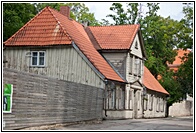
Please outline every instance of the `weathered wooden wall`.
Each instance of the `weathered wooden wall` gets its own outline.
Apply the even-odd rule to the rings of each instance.
[[[110,60],[110,62],[118,71],[123,77],[126,77],[126,72],[125,74],[126,70],[126,53],[109,52],[107,54],[106,52],[101,54],[104,56],[109,62]]]
[[[104,84],[105,85],[103,81],[92,69],[77,52],[72,46],[66,46],[62,45],[64,46],[54,46],[48,47],[50,46],[38,47],[6,47],[6,48],[3,52],[5,58],[7,62],[4,66],[4,67],[18,70],[41,75],[45,75],[56,78],[64,80],[83,84],[104,88]],[[32,51],[45,51],[46,57],[45,63],[46,63],[45,67],[30,67],[30,59],[29,52]]]
[[[165,117],[166,115],[166,95],[164,95],[164,94],[149,90],[147,90],[147,93],[145,97],[146,100],[144,100],[144,117],[147,118],[161,117]]]
[[[14,129],[23,128],[31,126],[38,126],[46,124],[50,124],[70,122],[81,121],[85,120],[98,119],[102,118],[103,100],[103,89],[87,85],[70,82],[62,80],[58,80],[54,78],[50,78],[47,76],[40,75],[27,73],[9,69],[4,67],[3,72],[3,84],[8,83],[13,84],[13,98],[12,113],[3,113],[3,121],[5,121],[5,129]]]

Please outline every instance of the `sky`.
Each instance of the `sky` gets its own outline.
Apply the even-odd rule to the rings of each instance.
[[[163,17],[168,17],[169,15],[172,19],[176,20],[180,20],[184,16],[182,12],[183,6],[182,2],[160,2],[159,6],[160,8],[157,14]],[[114,2],[84,2],[84,4],[88,7],[90,11],[88,12],[93,13],[94,13],[96,19],[100,21],[102,20],[100,19],[104,19],[112,21],[113,20],[108,17],[105,17],[109,14],[110,14],[114,13],[108,9],[112,6],[112,3]],[[147,8],[145,4],[146,3],[142,3],[142,11],[145,12]],[[126,3],[128,2],[120,2],[122,3],[124,8],[126,8]]]

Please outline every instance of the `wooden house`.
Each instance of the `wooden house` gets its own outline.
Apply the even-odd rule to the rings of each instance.
[[[162,104],[165,104],[161,108],[165,108],[166,101],[166,97],[168,94],[155,78],[151,75],[149,70],[145,66],[144,68],[144,63],[147,58],[144,47],[144,45],[140,28],[140,25],[137,24],[133,25],[129,25],[107,26],[92,26],[85,28],[94,46],[104,58],[114,66],[123,78],[129,83],[124,86],[125,90],[120,90],[116,89],[107,99],[105,108],[108,112],[108,116],[112,118],[131,118],[154,117],[161,117],[165,116],[165,109],[162,111],[164,115],[157,115],[156,111],[149,107],[152,103],[153,106],[158,103],[150,99],[155,97],[156,93],[160,93],[159,97]],[[149,80],[149,75],[151,76],[150,82],[151,86],[148,86]],[[152,116],[147,112],[155,112]],[[144,101],[144,99],[148,100],[149,105],[146,105],[147,102]],[[122,107],[118,105],[120,105],[119,100],[124,106]],[[145,97],[149,95],[149,93],[151,97],[147,98]],[[146,106],[148,106],[148,111],[147,111]]]
[[[93,46],[87,34],[84,29],[83,25],[69,18],[69,7],[61,7],[61,11],[59,12],[49,7],[44,8],[44,9],[27,23],[4,43],[6,47],[3,53],[5,58],[8,62],[3,67],[16,69],[18,70],[41,75],[45,75],[59,79],[69,81],[75,82],[98,87],[105,88],[105,81],[115,81],[121,83],[125,83],[125,82],[96,50]]]
[[[165,98],[168,94],[153,77],[148,85],[150,72],[144,67],[144,63],[147,58],[141,32],[139,25],[104,26],[87,27],[73,20],[69,16],[69,7],[63,6],[59,12],[49,7],[45,8],[27,23],[4,43],[5,44],[5,48],[3,52],[4,58],[7,62],[3,67],[21,71],[50,77],[65,81],[70,81],[76,83],[100,88],[105,90],[103,102],[103,117],[114,118],[130,118],[155,117],[162,117],[165,115],[156,115],[157,111],[144,105],[151,105],[155,106],[155,100],[152,98],[156,96],[160,98],[158,103],[164,104],[163,109],[166,103]],[[146,98],[148,102],[144,102]],[[152,85],[156,82],[157,85]],[[164,109],[161,114],[164,114]],[[152,114],[153,110],[155,114]]]
[[[72,122],[86,120],[98,119],[102,118],[103,101],[105,88],[112,89],[115,87],[119,88],[127,83],[108,62],[97,52],[85,31],[84,26],[69,17],[69,7],[65,7],[61,7],[61,11],[59,12],[49,7],[46,7],[20,29],[4,43],[5,47],[3,51],[4,59],[6,62],[4,65],[4,83],[8,83],[13,84],[14,91],[13,96],[13,111],[10,113],[4,113],[3,117],[5,124],[5,129],[15,129],[46,124],[57,124],[65,122]]]

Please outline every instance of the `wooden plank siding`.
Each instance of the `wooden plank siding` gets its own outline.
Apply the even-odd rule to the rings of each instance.
[[[60,80],[46,76],[17,71],[18,70],[12,70],[4,67],[3,74],[3,84],[8,83],[13,84],[13,96],[12,113],[3,113],[3,121],[5,122],[5,126],[4,130],[15,129],[23,128],[33,126],[38,126],[50,124],[59,124],[69,122],[73,122],[87,120],[102,119],[103,95],[104,90],[100,88],[82,84]]]
[[[102,54],[106,59],[112,63],[112,64],[125,79],[126,75],[126,53],[109,52],[107,53],[103,52],[105,53],[102,53]]]
[[[48,76],[63,80],[79,83],[93,86],[98,87],[104,88],[104,83],[103,81],[82,58],[73,47],[69,46],[54,46],[50,47],[13,47],[6,47],[6,48],[3,53],[5,57],[8,62],[4,65],[6,69],[7,68],[15,69],[17,70],[31,73]],[[34,50],[37,51],[45,51],[46,56],[45,61],[45,67],[30,67],[30,57],[27,56],[29,52]]]

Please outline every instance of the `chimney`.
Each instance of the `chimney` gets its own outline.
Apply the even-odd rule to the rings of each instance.
[[[70,18],[70,7],[68,6],[61,6],[60,9],[60,13],[64,15],[69,18]]]

